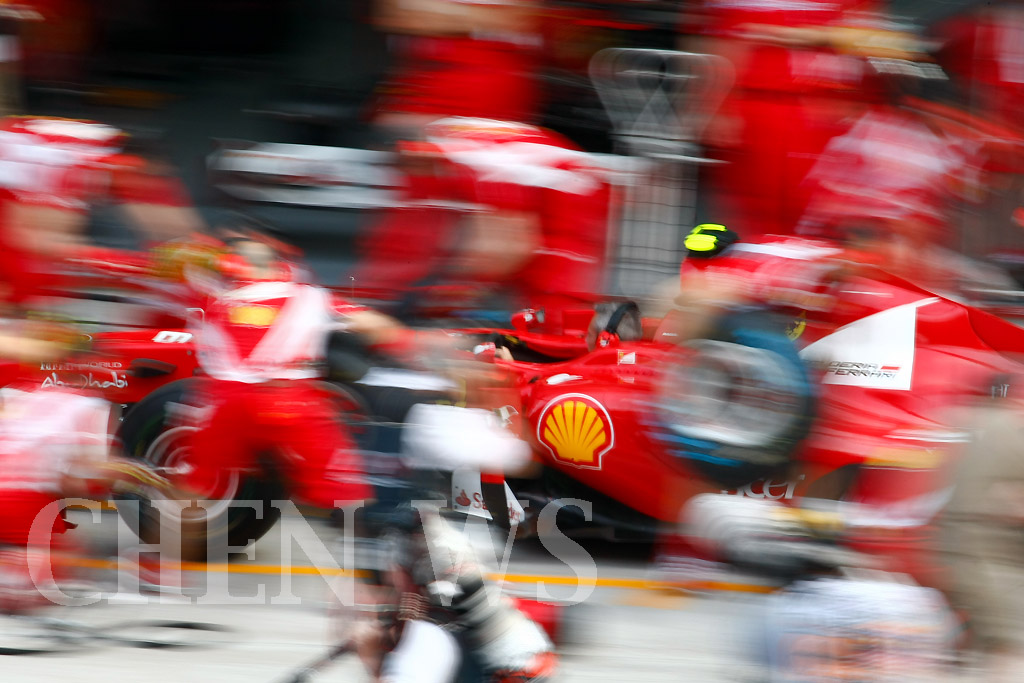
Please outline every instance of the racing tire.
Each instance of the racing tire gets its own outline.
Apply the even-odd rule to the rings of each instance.
[[[200,410],[194,398],[199,380],[183,379],[169,384],[151,393],[132,407],[124,417],[119,434],[125,456],[143,461],[158,470],[172,470],[187,465],[188,450],[187,439],[199,428],[189,422],[189,412]],[[280,518],[281,511],[270,502],[286,497],[282,484],[269,478],[233,473],[221,488],[232,497],[224,499],[224,506],[212,506],[208,513],[221,538],[207,540],[195,559],[205,559],[207,548],[243,548],[262,537]],[[161,530],[171,524],[181,523],[175,518],[176,510],[171,502],[132,496],[118,500],[118,511],[127,526],[146,544],[160,544]],[[258,509],[230,504],[236,501],[256,501]]]
[[[181,379],[158,389],[133,406],[124,417],[119,433],[124,455],[141,460],[158,470],[173,470],[188,464],[188,438],[199,427],[195,424],[200,419],[194,412],[201,410],[194,398],[200,379]],[[282,511],[272,503],[287,498],[287,493],[269,458],[258,458],[265,465],[260,473],[229,473],[220,489],[225,493],[222,505],[214,504],[209,509],[204,548],[241,549],[258,540],[276,524]],[[150,500],[135,496],[122,498],[117,509],[127,525],[145,544],[159,544],[162,530],[167,525],[180,524],[180,510],[166,501]],[[373,438],[368,416],[369,410],[363,398],[345,387],[323,381],[319,386],[336,406],[338,417],[359,443]],[[211,538],[211,524],[219,537]],[[202,559],[207,559],[205,551],[197,553]],[[240,505],[232,505],[236,502],[248,501]]]
[[[669,452],[708,479],[727,488],[734,488],[787,471],[814,420],[815,388],[809,372],[777,316],[763,311],[744,311],[724,315],[708,337],[684,345],[673,362],[667,364],[655,402],[653,437],[664,444]]]

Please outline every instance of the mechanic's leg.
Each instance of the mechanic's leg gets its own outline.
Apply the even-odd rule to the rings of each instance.
[[[265,430],[269,441],[280,455],[279,461],[280,475],[288,481],[291,494],[298,501],[329,511],[347,503],[373,500],[373,488],[367,483],[358,451],[353,440],[345,430],[329,397],[312,384],[295,382],[288,386],[278,387],[263,397],[267,418],[261,422],[261,428]]]
[[[949,598],[953,606],[966,611],[973,638],[973,648],[981,655],[987,681],[1022,680],[1024,676],[1024,630],[1021,626],[1024,615],[1024,572],[1013,559],[1021,554],[1020,532],[1014,527],[991,521],[946,521],[941,526],[946,551],[944,558],[950,578]]]
[[[264,408],[269,416],[261,423],[276,456],[273,465],[277,474],[286,484],[290,497],[297,503],[332,512],[330,519],[333,526],[342,530],[341,543],[356,543],[356,551],[360,550],[364,507],[373,501],[373,487],[367,482],[358,449],[340,420],[335,401],[318,383],[294,382],[268,388],[264,396]],[[346,563],[352,548],[342,547],[341,556]]]
[[[21,613],[52,604],[46,593],[46,588],[52,588],[52,582],[67,574],[57,561],[65,545],[60,536],[66,528],[62,515],[54,518],[51,525],[33,529],[35,520],[45,513],[48,506],[60,499],[53,495],[29,490],[5,490],[0,501],[0,557],[0,613]]]

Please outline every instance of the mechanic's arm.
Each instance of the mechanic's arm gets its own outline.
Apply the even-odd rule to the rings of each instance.
[[[658,337],[678,343],[703,337],[710,331],[716,319],[731,308],[750,301],[752,297],[748,284],[742,277],[708,270],[690,272],[683,277],[681,288],[675,296],[658,332]]]
[[[133,227],[137,229],[148,239],[159,242],[185,237],[189,235],[206,232],[205,222],[196,210],[184,185],[168,164],[148,160],[140,166],[127,166],[112,173],[110,192]]]
[[[343,304],[335,307],[335,317],[334,329],[358,336],[369,348],[376,352],[399,360],[411,366],[428,366],[434,368],[445,368],[445,360],[456,352],[450,336],[439,330],[417,330],[409,327],[392,317],[372,309]]]
[[[60,359],[67,354],[67,348],[59,342],[40,338],[36,338],[6,331],[0,331],[0,358],[13,361],[32,364]]]
[[[416,330],[387,315],[371,309],[356,309],[343,313],[338,326],[346,332],[358,335],[372,348],[381,353],[418,364],[425,362],[431,365],[446,366],[445,361],[453,357],[457,351],[450,337],[441,330]]]
[[[78,207],[66,207],[25,202],[9,202],[5,208],[3,218],[8,238],[16,248],[42,258],[60,259],[74,254],[86,241],[86,213]]]
[[[375,681],[379,681],[384,658],[388,652],[394,645],[383,623],[379,621],[357,623],[350,638],[352,646],[358,657]]]
[[[415,333],[395,318],[368,308],[347,311],[342,315],[339,324],[345,331],[361,336],[369,345],[374,347],[395,345],[410,338]]]
[[[686,271],[681,280],[681,286],[657,335],[679,343],[703,337],[712,327],[719,316],[739,307],[752,304],[780,309],[813,312],[828,312],[835,304],[835,286],[864,268],[859,264],[833,255],[818,259],[807,259],[776,257],[763,260],[756,268],[738,270],[711,267]]]
[[[53,322],[18,319],[0,324],[0,359],[32,364],[58,360],[65,357],[83,340],[83,336],[73,327]]]
[[[205,223],[196,210],[190,206],[153,203],[125,203],[120,208],[132,224],[148,239],[157,242],[162,242],[204,232],[206,228]]]
[[[482,362],[471,353],[458,349],[451,336],[440,330],[415,330],[384,314],[368,309],[357,309],[342,316],[340,327],[346,332],[360,335],[368,345],[377,351],[405,362],[410,366],[425,369],[447,378],[461,389],[460,404],[471,405],[486,404],[485,389],[508,385],[508,378],[503,369],[495,368],[494,364]]]

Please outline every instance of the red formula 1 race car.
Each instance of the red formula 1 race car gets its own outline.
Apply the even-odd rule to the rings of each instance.
[[[740,496],[785,500],[808,496],[863,502],[902,528],[918,528],[941,506],[939,467],[953,456],[959,436],[952,413],[976,396],[1013,395],[1012,385],[1022,366],[1014,355],[1024,350],[1024,331],[1001,319],[878,270],[866,268],[834,285],[827,317],[804,313],[796,306],[749,306],[721,316],[701,338],[678,345],[665,325],[635,341],[617,341],[614,328],[601,335],[596,350],[587,351],[582,312],[579,335],[531,335],[526,324],[498,333],[518,340],[512,354],[533,359],[500,363],[511,380],[494,401],[529,446],[539,467],[529,478],[512,478],[494,487],[470,470],[453,473],[450,505],[456,511],[490,517],[488,510],[510,508],[510,518],[526,530],[551,501],[574,499],[590,506],[578,524],[648,537],[676,524],[686,500],[701,492],[728,491]],[[39,381],[96,383],[114,401],[137,404],[126,413],[121,435],[129,454],[159,467],[174,467],[184,452],[178,439],[196,428],[189,407],[189,385],[195,365],[188,331],[169,328],[96,334],[94,347],[112,349],[109,362],[92,358],[83,365],[39,369]],[[371,431],[365,420],[400,422],[412,403],[450,400],[443,383],[432,386],[421,377],[403,387],[365,378],[366,367],[347,367],[323,388],[339,401],[339,415],[357,416],[359,430]],[[738,245],[716,259],[716,266],[742,269],[828,252],[829,247],[792,239],[777,243]],[[241,473],[224,496],[250,500],[273,500],[275,491],[255,473]],[[248,508],[238,508],[231,545],[254,541],[273,524],[274,518],[249,518]],[[396,490],[403,486],[393,459],[371,474],[392,477]],[[368,438],[374,451],[388,451],[378,432]],[[342,365],[353,349],[341,349]]]
[[[963,433],[956,429],[956,410],[980,397],[1013,396],[1024,344],[1024,330],[990,314],[929,291],[877,269],[864,268],[829,286],[834,303],[823,316],[803,312],[799,306],[741,308],[721,317],[702,338],[674,345],[668,328],[637,342],[617,341],[572,359],[543,363],[514,361],[502,364],[512,374],[520,403],[519,428],[541,466],[539,476],[506,482],[532,518],[558,498],[586,501],[589,524],[645,536],[675,526],[687,501],[701,492],[727,492],[740,496],[786,501],[808,496],[861,503],[878,524],[900,528],[901,538],[922,528],[942,505],[943,466],[954,458]],[[790,239],[760,244],[738,244],[720,256],[717,266],[739,272],[828,253],[828,245]],[[470,514],[484,515],[481,501],[504,504],[469,472],[455,474],[452,504]],[[510,329],[516,348],[552,350],[549,339]],[[584,510],[567,506],[582,526]],[[562,351],[581,340],[569,339]]]

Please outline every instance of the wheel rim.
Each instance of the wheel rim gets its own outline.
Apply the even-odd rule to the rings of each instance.
[[[773,352],[726,342],[702,340],[692,346],[698,352],[690,361],[672,369],[663,382],[659,404],[662,418],[672,431],[684,436],[748,448],[766,446],[780,437],[798,418],[802,398],[792,380],[786,359]]]
[[[145,461],[167,473],[173,478],[187,475],[192,467],[189,462],[191,450],[187,440],[200,428],[192,426],[177,426],[162,432],[150,445],[143,457]],[[213,520],[227,513],[240,488],[241,476],[237,471],[221,472],[211,491],[202,492],[209,502],[206,508],[208,519]],[[181,501],[172,501],[165,499],[153,499],[153,505],[161,514],[161,526],[166,526],[163,520],[171,520],[181,525]]]

